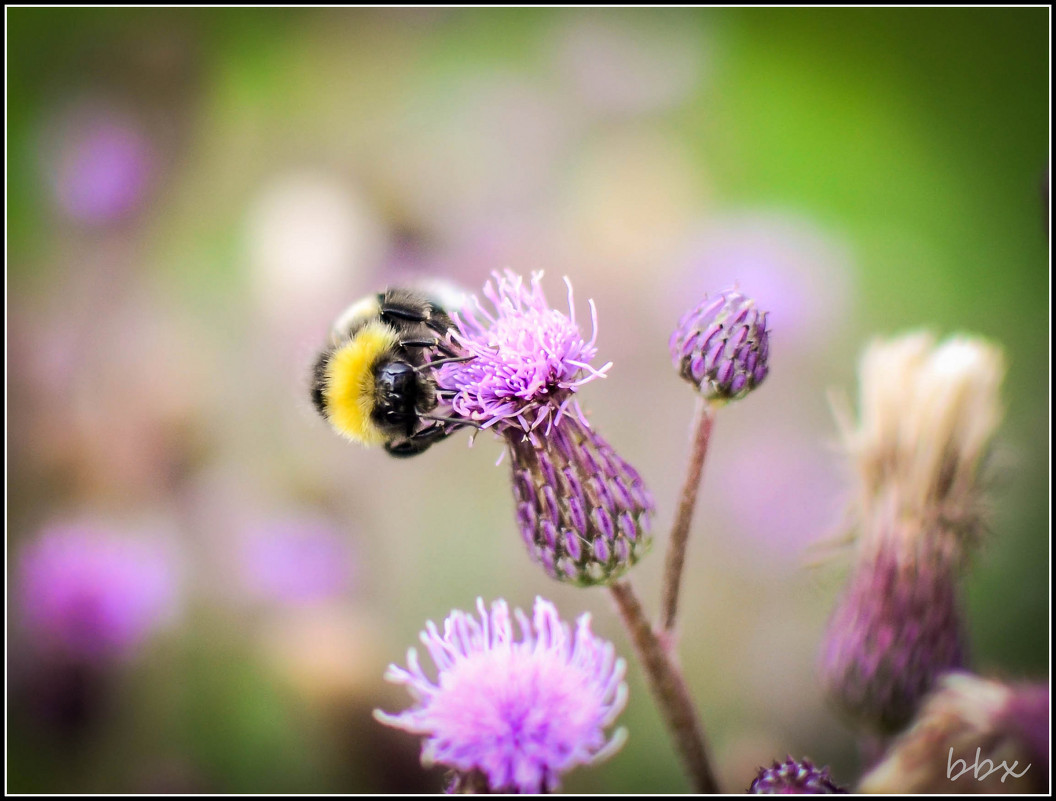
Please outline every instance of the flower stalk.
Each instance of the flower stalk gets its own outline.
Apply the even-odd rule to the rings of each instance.
[[[673,654],[665,647],[649,623],[631,584],[624,580],[612,583],[609,588],[616,603],[619,615],[630,636],[636,654],[645,672],[650,689],[661,711],[665,723],[670,731],[680,757],[696,792],[715,795],[719,790],[709,759],[703,729],[684,678]]]
[[[698,395],[693,427],[694,433],[690,460],[680,497],[679,505],[669,542],[665,566],[662,591],[660,629],[668,643],[672,642],[675,628],[681,580],[691,524],[715,416],[714,405]]]

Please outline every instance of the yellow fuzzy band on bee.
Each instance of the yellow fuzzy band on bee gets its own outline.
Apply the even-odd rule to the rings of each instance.
[[[374,405],[374,366],[381,357],[395,349],[399,343],[396,332],[379,321],[369,323],[355,333],[353,338],[335,350],[325,368],[325,382],[323,392],[327,417],[332,426],[342,435],[354,441],[368,445],[379,445],[386,441],[385,435],[372,422],[370,415]]]

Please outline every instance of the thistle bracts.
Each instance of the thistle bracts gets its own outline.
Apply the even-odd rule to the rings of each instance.
[[[581,585],[603,584],[620,576],[646,552],[651,544],[650,519],[655,505],[636,470],[619,456],[604,439],[573,416],[566,416],[541,443],[513,429],[505,436],[510,451],[517,520],[530,554],[552,578]]]
[[[875,508],[875,517],[867,526],[886,533],[886,538],[907,537],[915,541],[915,546],[907,549],[874,545],[868,554],[863,547],[846,591],[829,622],[821,660],[821,672],[831,698],[850,715],[878,733],[894,733],[906,725],[940,674],[962,667],[966,662],[966,647],[960,612],[955,564],[936,541],[908,530],[916,524],[898,519],[895,505]]]
[[[964,665],[966,652],[958,593],[958,575],[971,546],[980,540],[985,511],[981,467],[1000,417],[998,390],[1003,372],[1001,352],[989,343],[964,337],[953,338],[937,346],[929,334],[915,334],[871,345],[860,361],[861,417],[856,425],[843,415],[843,441],[855,464],[859,483],[855,512],[858,531],[856,562],[847,588],[830,621],[821,656],[822,677],[829,695],[863,727],[885,735],[905,727],[941,675]]]
[[[847,790],[835,784],[830,776],[828,767],[818,768],[809,760],[805,759],[797,761],[790,756],[782,763],[775,761],[770,768],[760,768],[758,775],[753,781],[747,792],[751,794],[829,794],[846,793]]]
[[[743,397],[762,382],[768,373],[769,334],[767,327],[767,313],[758,311],[754,301],[733,289],[706,298],[683,316],[671,337],[669,345],[674,365],[684,379],[695,386],[704,398],[710,401],[728,401]]]
[[[1040,683],[1011,685],[965,673],[954,673],[943,678],[935,692],[926,700],[912,726],[893,743],[881,761],[864,776],[857,791],[868,793],[1045,793],[1049,779],[1049,685]]]

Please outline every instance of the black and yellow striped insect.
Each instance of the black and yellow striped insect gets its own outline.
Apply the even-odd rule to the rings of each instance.
[[[445,393],[437,387],[434,371],[441,364],[466,360],[445,337],[453,323],[439,301],[421,289],[391,288],[354,303],[338,318],[331,331],[330,343],[317,357],[312,372],[311,395],[314,406],[335,431],[349,440],[368,446],[382,445],[389,454],[400,457],[415,456],[468,423],[454,418],[434,414]]]

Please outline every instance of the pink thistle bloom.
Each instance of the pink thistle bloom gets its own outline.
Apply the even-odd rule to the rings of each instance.
[[[596,354],[596,311],[592,300],[588,302],[592,321],[592,338],[584,339],[576,323],[571,284],[567,280],[569,315],[550,307],[540,284],[542,272],[533,273],[530,286],[509,269],[503,274],[494,273],[495,283],[487,282],[482,293],[496,308],[490,313],[475,297],[468,307],[451,315],[458,329],[450,334],[453,341],[473,359],[462,363],[445,365],[439,369],[438,384],[454,393],[450,403],[456,414],[488,428],[495,426],[501,432],[514,426],[529,434],[545,422],[547,434],[552,426],[560,422],[580,385],[604,376],[612,362],[596,369],[589,364]],[[579,405],[574,405],[575,414],[585,423]]]
[[[624,659],[616,657],[613,645],[592,635],[589,613],[578,618],[574,634],[551,603],[537,597],[531,622],[519,608],[513,611],[522,635],[517,640],[506,601],[494,601],[489,615],[481,598],[477,603],[480,619],[456,609],[445,620],[442,635],[431,621],[420,636],[439,672],[435,682],[420,667],[415,649],[409,649],[406,669],[390,664],[385,679],[406,686],[417,704],[397,716],[376,710],[374,715],[381,723],[425,736],[421,757],[424,765],[442,764],[457,771],[455,783],[483,784],[492,792],[541,793],[558,789],[560,776],[577,765],[594,763],[611,755],[623,744],[627,732],[619,728],[610,738],[605,733],[627,702]]]

